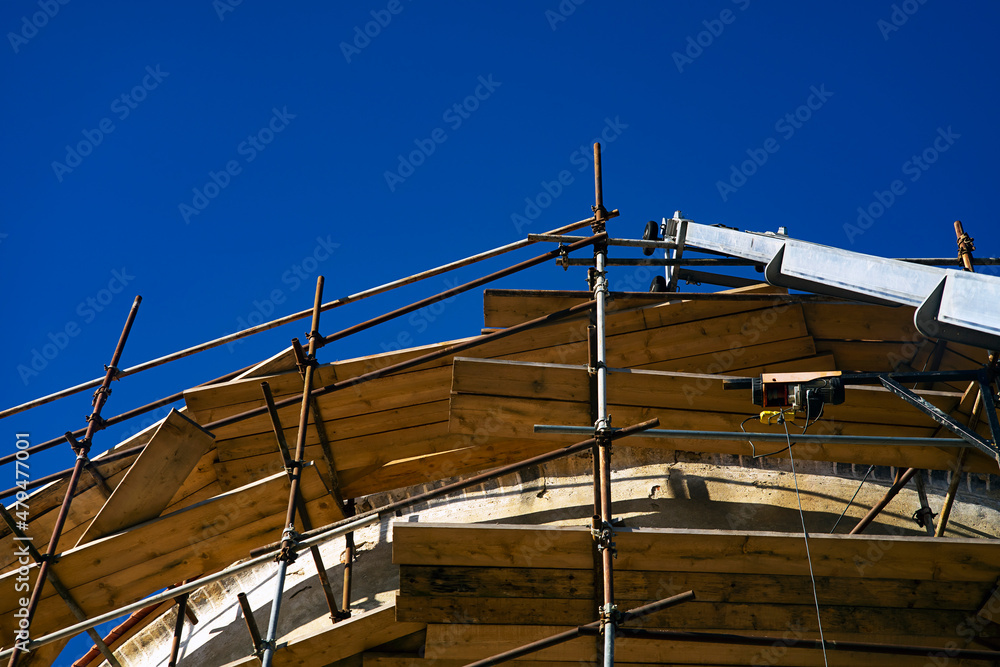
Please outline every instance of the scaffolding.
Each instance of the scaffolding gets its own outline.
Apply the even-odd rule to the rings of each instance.
[[[268,626],[262,635],[244,594],[239,599],[255,656],[268,667],[279,650],[278,625],[287,569],[303,548],[311,552],[333,625],[351,617],[353,531],[378,523],[392,513],[566,456],[589,451],[593,457],[593,517],[591,525],[597,620],[470,664],[477,667],[502,663],[582,636],[598,636],[602,665],[614,665],[616,638],[765,646],[781,640],[794,647],[830,651],[922,656],[937,647],[882,643],[779,638],[736,634],[683,632],[629,627],[629,622],[696,599],[695,589],[625,611],[619,610],[614,584],[617,543],[611,479],[614,442],[626,437],[786,443],[789,455],[795,443],[957,448],[957,471],[961,473],[971,452],[1000,463],[1000,427],[996,407],[997,357],[992,351],[982,367],[972,370],[912,370],[835,374],[836,386],[878,385],[925,414],[956,437],[875,436],[857,435],[768,433],[658,428],[656,418],[614,427],[609,406],[609,375],[625,371],[612,367],[607,354],[608,304],[613,299],[646,305],[678,301],[678,280],[716,281],[723,286],[743,286],[738,280],[683,267],[760,266],[771,284],[812,291],[818,295],[745,294],[746,302],[801,303],[839,298],[916,306],[916,329],[926,336],[994,350],[1000,346],[1000,320],[995,310],[971,305],[1000,302],[1000,280],[974,274],[974,264],[997,264],[998,259],[974,260],[972,240],[956,222],[959,258],[885,260],[796,241],[783,234],[756,234],[695,223],[677,212],[644,240],[610,238],[605,224],[620,214],[604,207],[600,144],[594,144],[595,201],[590,218],[374,288],[323,303],[324,278],[318,278],[312,308],[125,369],[117,368],[141,300],[137,296],[104,376],[0,412],[0,419],[97,386],[87,427],[24,450],[32,454],[68,442],[77,458],[71,469],[4,491],[6,498],[68,477],[65,494],[45,552],[39,552],[6,508],[1,515],[15,539],[26,542],[39,569],[25,616],[29,627],[49,582],[79,622],[36,638],[24,639],[1,653],[15,667],[25,652],[87,631],[99,652],[115,667],[119,664],[105,641],[93,629],[101,623],[173,600],[179,605],[169,665],[177,664],[189,593],[239,572],[277,560],[278,570]],[[168,590],[88,618],[57,574],[59,541],[82,473],[89,473],[107,500],[114,494],[99,466],[142,454],[145,444],[118,450],[93,460],[87,458],[97,431],[182,399],[183,391],[109,419],[101,417],[112,381],[310,316],[306,347],[296,338],[284,359],[297,370],[302,388],[277,398],[266,380],[259,382],[261,404],[195,426],[210,434],[255,418],[267,418],[274,437],[273,456],[280,461],[288,488],[286,509],[277,540],[251,551],[249,560],[181,582]],[[353,498],[345,495],[317,399],[488,345],[505,338],[586,316],[587,378],[591,427],[557,424],[534,424],[535,433],[589,436],[580,441],[367,511],[356,512]],[[577,304],[345,378],[317,384],[318,349],[334,342],[550,260],[563,267],[588,266],[588,292],[563,294]],[[331,334],[320,334],[320,313],[534,244],[556,242],[556,249]],[[832,385],[829,378],[814,374],[725,380],[725,389],[763,391],[765,409],[769,392],[802,387],[805,397],[772,402],[774,422],[782,425],[795,409],[815,400]],[[922,524],[931,536],[942,536],[959,486],[953,481],[936,527],[917,468],[900,469],[885,497],[850,533],[859,534],[912,478],[921,494]],[[608,266],[649,265],[666,267],[665,291],[617,294],[609,289]],[[975,402],[966,425],[905,384],[968,383],[967,395]],[[302,487],[306,473],[320,475],[341,518],[318,527]],[[342,535],[347,543],[342,596],[339,605],[318,546]],[[664,259],[625,260],[608,257],[610,246],[665,250]],[[306,458],[307,432],[312,422],[324,455],[325,473]],[[289,446],[279,411],[299,406],[294,449]],[[948,656],[971,660],[1000,660],[1000,650],[957,649]],[[684,293],[682,299],[709,303],[723,299],[718,293]],[[198,386],[211,386],[243,376],[255,367],[247,367]],[[691,248],[717,254],[716,258],[684,257]],[[593,259],[570,258],[571,252],[593,249]],[[945,271],[933,265],[960,264],[964,272]],[[592,235],[572,238],[566,234],[588,227]],[[990,437],[977,430],[982,414]],[[0,465],[17,460],[14,454],[0,459]],[[807,552],[809,535],[802,523]]]

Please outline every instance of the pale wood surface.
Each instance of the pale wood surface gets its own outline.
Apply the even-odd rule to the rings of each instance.
[[[77,543],[77,546],[136,524],[158,517],[167,506],[203,456],[214,447],[214,438],[197,424],[173,409],[159,427]]]

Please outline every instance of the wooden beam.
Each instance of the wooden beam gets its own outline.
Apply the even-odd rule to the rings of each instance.
[[[401,565],[399,598],[453,598],[464,597],[592,600],[594,583],[588,572],[572,569]],[[615,587],[623,610],[638,606],[638,601],[695,590],[698,601],[709,602],[776,604],[812,604],[813,592],[810,577],[801,575],[696,572],[641,570],[616,570]],[[982,582],[943,582],[927,580],[865,578],[861,584],[856,578],[818,577],[816,583],[818,598],[845,606],[903,608],[976,612],[978,603],[992,587]]]
[[[792,648],[779,642],[773,647],[742,646],[738,645],[619,639],[615,648],[615,661],[669,665],[743,665],[768,664],[823,667],[824,659],[822,651]],[[463,660],[468,663],[548,637],[568,629],[563,626],[487,625],[432,624],[427,626],[427,640],[425,658],[439,660]],[[927,667],[929,656],[912,657],[850,652],[832,651],[828,653],[830,667],[883,667],[888,664],[898,667]],[[531,655],[535,661],[571,661],[592,664],[599,660],[593,638],[581,637]],[[944,646],[950,638],[926,638],[920,644],[930,646]],[[887,644],[893,638],[869,637],[854,638],[859,641],[879,641]],[[786,630],[788,638],[794,636],[794,631]]]
[[[92,616],[140,599],[162,587],[196,576],[216,571],[247,555],[250,549],[273,540],[283,524],[288,492],[287,476],[283,472],[238,490],[143,524],[125,532],[109,536],[70,550],[58,556],[60,578],[86,613]],[[312,466],[303,473],[302,491],[311,515],[319,524],[328,523],[343,517]],[[31,625],[35,636],[76,622],[59,598],[51,592],[41,602]],[[13,638],[14,623],[13,610],[18,606],[13,579],[18,575],[15,569],[0,576],[0,642],[8,646]]]
[[[582,303],[593,297],[589,292],[574,292],[535,290],[485,289],[484,294],[484,326],[490,328],[505,328]],[[740,301],[740,294],[788,294],[786,289],[760,284],[755,286],[719,292],[735,296],[732,301],[706,301],[684,300],[684,294],[678,293],[677,301],[655,303],[646,298],[615,295],[608,303],[608,312],[613,313],[643,309],[648,314],[661,315],[653,309],[664,309],[675,322],[691,321],[703,317],[757,309],[774,305],[757,301]]]
[[[895,307],[853,303],[808,303],[803,306],[809,334],[818,339],[869,341],[910,341],[919,340],[924,337],[916,331],[913,321],[915,308],[905,306]]]
[[[723,388],[724,376],[629,369],[621,371],[612,368],[608,377],[609,404],[616,406],[696,410],[706,412],[726,412],[745,416],[760,411],[751,401],[749,390],[727,391]],[[585,401],[589,397],[586,367],[459,358],[455,360],[452,390],[454,394],[475,394],[533,400]],[[827,406],[824,415],[837,422],[902,425],[933,428],[937,425],[932,419],[916,410],[905,410],[897,397],[882,388],[862,387],[847,388],[847,398],[843,404]],[[922,392],[922,396],[942,409],[950,411],[957,403],[960,397],[938,392]],[[765,431],[759,423],[752,430]]]
[[[396,622],[394,606],[384,606],[374,610],[353,616],[336,624],[305,636],[286,641],[279,639],[278,648],[274,655],[274,667],[323,667],[423,629],[423,624]],[[249,656],[229,663],[223,667],[256,667],[260,664],[256,656]]]
[[[78,546],[136,524],[156,518],[162,513],[203,456],[214,447],[214,437],[191,420],[175,410],[171,410],[117,487],[76,544]]]
[[[583,625],[594,620],[595,606],[593,600],[567,599],[456,597],[401,597],[397,598],[397,620],[424,623],[459,623],[535,625]],[[750,631],[779,634],[792,626],[805,632],[817,632],[816,610],[811,600],[804,604],[777,604],[701,602],[696,600],[672,611],[652,615],[636,625],[641,627],[687,631],[718,631],[739,633]],[[943,635],[969,619],[969,612],[921,609],[880,608],[824,604],[821,600],[820,609],[824,631],[830,637],[840,637],[846,634],[926,637]],[[1000,627],[987,625],[983,630],[983,637],[998,637]],[[647,598],[628,606],[638,606],[656,601],[651,590]]]
[[[25,533],[32,538],[37,548],[44,552],[50,538],[62,499],[65,495],[67,479],[63,479],[40,489],[29,497],[27,502],[32,509],[29,526]],[[60,541],[66,544],[74,544],[107,500],[90,477],[81,477]],[[110,462],[102,462],[99,457],[92,460],[112,488],[118,485],[137,455]],[[3,526],[4,537],[0,542],[0,572],[17,567],[16,549],[18,545],[13,540],[13,535]],[[39,509],[36,515],[35,506]]]
[[[592,566],[589,528],[553,526],[543,527],[405,523],[393,523],[393,562],[398,564],[479,567],[551,567],[587,570]],[[994,582],[1000,573],[1000,542],[962,538],[915,538],[888,536],[810,535],[810,545],[815,575],[855,578],[897,578],[938,581]],[[808,575],[802,536],[788,533],[637,528],[619,530],[616,534],[618,554],[616,570],[654,570],[725,573]]]

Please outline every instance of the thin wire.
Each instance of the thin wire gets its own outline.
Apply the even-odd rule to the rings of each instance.
[[[783,425],[788,443],[788,448],[793,478],[805,543],[805,547],[815,605],[820,638],[823,654],[825,667],[829,667],[825,642],[822,626],[817,590],[813,569],[809,547],[808,533],[806,529],[801,501],[794,464],[794,459],[792,455],[792,445],[786,422],[782,415],[778,420]]]
[[[861,482],[849,502],[845,507],[842,513],[829,533],[834,533],[840,522],[846,514],[846,512],[851,506],[854,500],[860,491],[867,478],[874,469],[875,465],[871,464]]]

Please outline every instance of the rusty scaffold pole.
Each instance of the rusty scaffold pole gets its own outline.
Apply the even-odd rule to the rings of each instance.
[[[969,448],[963,448],[958,456],[940,513],[935,535],[941,538],[944,534],[963,473],[964,466],[969,452]],[[972,253],[975,249],[974,240],[964,229],[961,221],[955,220],[954,226],[958,248],[958,258],[966,272],[975,272]],[[980,412],[983,405],[982,387],[977,387],[977,393],[968,423],[969,429],[974,429],[978,426]],[[989,363],[992,367],[996,361],[996,355],[992,353],[989,356]],[[968,390],[972,390],[976,383],[971,383]]]
[[[285,471],[289,477],[290,483],[295,477],[294,464],[289,451],[280,419],[274,404],[274,400],[268,383],[264,381],[261,386],[275,435]],[[312,544],[309,548],[315,564],[319,580],[330,612],[331,620],[335,623],[347,617],[338,607],[329,579],[323,559],[318,546]],[[296,494],[295,501],[300,521],[304,530],[309,531],[314,528],[301,495]]]
[[[527,238],[489,250],[368,289],[336,299],[321,306],[322,311],[333,309],[427,279],[532,245],[538,240]],[[119,377],[126,377],[206,350],[215,348],[310,316],[312,310],[304,310],[205,342],[198,345],[120,370]],[[100,385],[101,377],[0,411],[0,419],[4,418],[85,390]],[[574,231],[592,224],[593,217],[565,225],[547,232],[548,235],[559,235]],[[618,211],[611,211],[607,217],[618,216]]]
[[[22,639],[19,633],[8,663],[8,667],[16,667],[22,652],[20,646],[28,641],[31,622],[42,598],[42,594],[58,545],[81,474],[89,461],[87,457],[91,446],[94,433],[98,430],[101,423],[101,412],[111,392],[110,383],[118,377],[119,371],[117,367],[141,302],[141,296],[136,296],[113,354],[110,365],[106,366],[104,380],[95,392],[92,402],[93,408],[91,415],[87,418],[88,426],[83,438],[78,441],[68,432],[66,438],[77,456],[55,524],[36,578],[25,616],[27,628]]]
[[[607,252],[607,235],[594,244],[595,270],[593,274],[593,290],[595,305],[595,356],[593,372],[596,376],[596,419],[594,429],[598,459],[597,464],[599,480],[595,487],[595,492],[599,490],[599,498],[595,497],[595,505],[599,505],[600,515],[596,517],[592,531],[601,560],[603,603],[600,609],[600,622],[603,641],[603,667],[612,667],[614,660],[615,631],[617,627],[619,616],[614,596],[613,575],[613,559],[616,555],[611,504],[611,439],[607,436],[611,428],[611,420],[608,413],[606,347],[606,301],[608,293],[608,284],[606,272]],[[595,221],[592,226],[592,233],[596,235],[605,233],[606,210],[603,204],[601,149],[600,143],[594,143],[595,203],[593,209]]]
[[[32,559],[41,566],[45,559],[31,541],[32,538],[28,536],[19,528],[15,519],[1,503],[0,506],[0,517],[14,536],[15,541],[21,542]],[[62,597],[68,607],[78,621],[83,621],[88,618],[83,610],[67,588],[62,583],[54,570],[49,570],[48,580],[58,595]],[[89,628],[87,632],[99,652],[108,662],[111,667],[121,667],[121,665],[103,638],[94,628]]]
[[[916,476],[922,506],[917,515],[927,516],[926,522],[921,525],[928,529],[929,535],[939,537],[943,536],[957,491],[968,452],[968,448],[963,448],[958,455],[952,477],[941,512],[938,524],[934,527],[927,500],[922,481],[919,476],[919,470],[912,468],[899,472],[894,483],[886,492],[884,496],[858,523],[849,534],[860,534],[881,512],[910,479]],[[975,249],[972,238],[965,232],[961,221],[955,221],[954,226],[958,247],[958,257],[965,271],[975,272],[971,254]],[[969,426],[973,429],[977,426],[979,412],[983,402],[983,391],[984,385],[980,384],[970,417]],[[995,367],[997,357],[991,351],[988,366]],[[969,392],[975,387],[976,383],[969,386]]]
[[[261,661],[263,667],[271,667],[276,647],[278,619],[288,565],[295,560],[296,535],[295,524],[297,510],[301,501],[299,489],[303,466],[304,450],[312,396],[312,384],[314,372],[317,365],[315,353],[322,340],[319,330],[319,322],[321,310],[324,280],[323,276],[318,276],[309,335],[308,353],[305,358],[305,369],[295,452],[291,461],[290,486],[285,525],[282,536],[281,549],[278,555],[279,568],[266,639],[262,643],[263,649]],[[322,567],[321,559],[317,566]],[[273,407],[273,401],[269,407]]]

